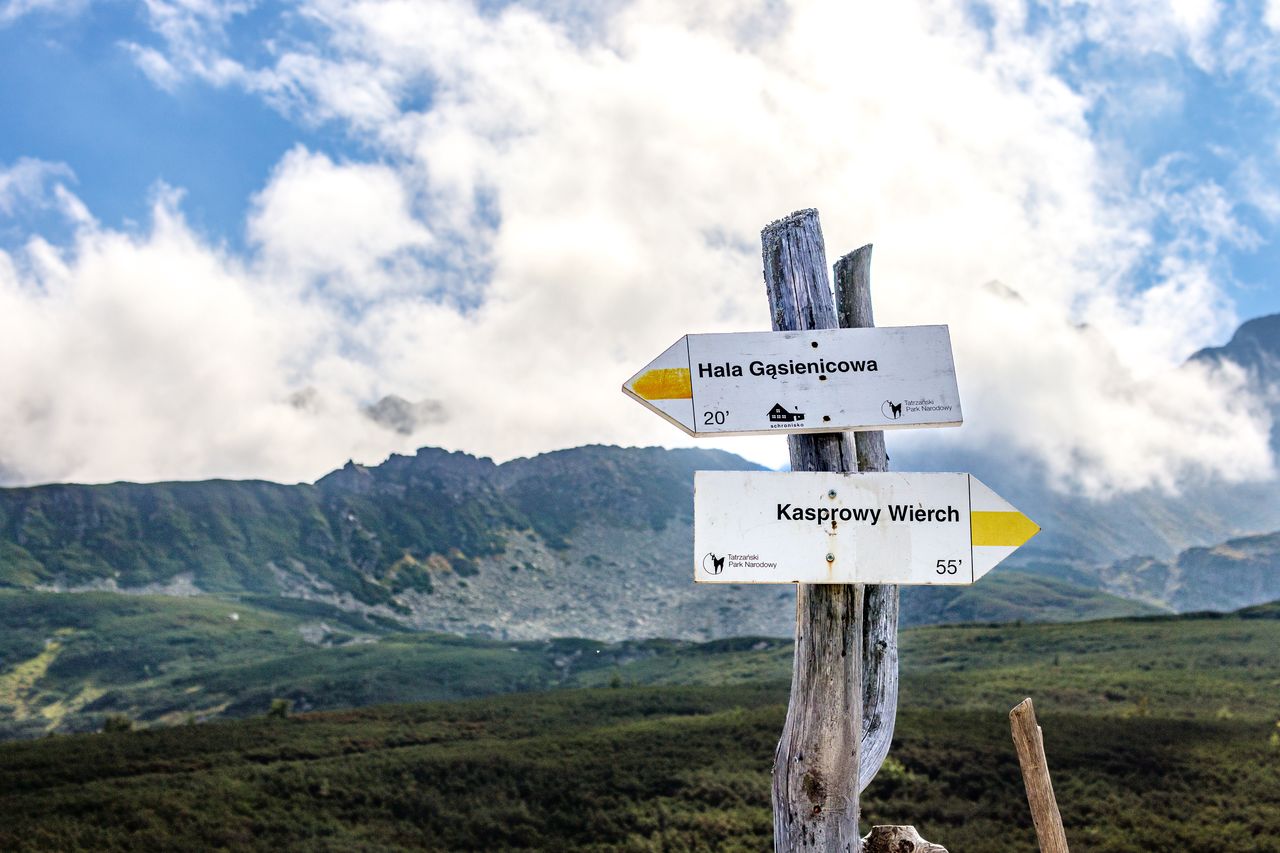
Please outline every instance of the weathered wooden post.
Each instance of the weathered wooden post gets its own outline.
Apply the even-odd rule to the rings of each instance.
[[[1036,720],[1032,699],[1027,698],[1010,711],[1012,736],[1020,764],[1034,825],[1042,853],[1069,853],[1066,837],[1049,774],[1041,729]]]
[[[858,851],[859,794],[881,767],[893,736],[898,690],[898,584],[968,584],[976,582],[1040,529],[971,474],[889,474],[882,430],[886,425],[926,428],[962,424],[948,328],[936,325],[874,329],[869,286],[870,245],[842,258],[835,267],[836,299],[832,299],[817,211],[805,209],[770,225],[762,231],[764,273],[774,331],[684,335],[623,384],[622,391],[690,435],[788,434],[792,473],[701,471],[695,474],[694,580],[699,583],[796,583],[797,591],[796,643],[789,710],[775,757],[773,784],[775,847],[781,851]],[[923,843],[910,827],[880,827],[870,838],[878,845]]]
[[[772,786],[776,851],[858,851],[860,847],[859,816],[863,715],[864,587],[847,584],[798,585],[793,676],[787,717],[775,756]],[[774,222],[762,231],[764,273],[774,330],[797,331],[834,328],[839,325],[827,277],[825,251],[816,209],[809,209]],[[857,456],[845,433],[788,436],[792,471],[858,471]],[[842,299],[850,324],[870,325],[869,247],[859,259],[848,259],[846,298]],[[867,452],[867,465],[886,465],[882,433],[858,444]],[[884,706],[873,696],[879,715]],[[882,657],[878,677],[884,675]],[[896,664],[891,679],[896,683]]]

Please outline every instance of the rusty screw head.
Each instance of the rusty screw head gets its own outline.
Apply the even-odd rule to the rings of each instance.
[[[828,497],[831,498],[835,498],[837,494],[836,490],[832,489],[828,491]]]
[[[826,556],[826,561],[830,563],[834,562],[835,558],[834,554],[830,553],[829,552]]]

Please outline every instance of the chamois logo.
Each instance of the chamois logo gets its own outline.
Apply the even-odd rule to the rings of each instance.
[[[718,575],[723,571],[725,559],[725,556],[717,556],[712,553],[707,553],[702,560],[702,567],[705,572],[712,575]]]
[[[885,417],[892,420],[901,419],[903,402],[894,403],[886,399],[882,405],[882,412]]]

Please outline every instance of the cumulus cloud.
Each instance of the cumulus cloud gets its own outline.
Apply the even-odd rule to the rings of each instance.
[[[173,193],[158,193],[148,232],[129,236],[97,227],[83,228],[68,248],[35,241],[17,255],[0,253],[0,389],[0,466],[16,482],[264,476],[287,480],[313,477],[332,466],[335,452],[363,457],[384,455],[392,446],[407,451],[412,441],[387,441],[387,432],[367,419],[359,406],[377,388],[374,369],[346,356],[332,356],[342,338],[332,311],[318,309],[196,237],[180,216]],[[325,389],[324,398],[299,408],[292,395],[308,385]]]
[[[390,292],[422,292],[434,284],[419,259],[433,241],[428,229],[413,215],[410,195],[396,171],[381,164],[337,164],[325,156],[298,147],[285,154],[267,186],[254,200],[247,228],[252,241],[260,250],[262,263],[276,282],[293,281],[304,288],[322,281],[326,288],[342,294],[370,298]]]
[[[821,209],[831,257],[874,240],[877,322],[951,324],[970,441],[1008,443],[1043,461],[1056,484],[1094,494],[1151,486],[1173,488],[1188,473],[1240,479],[1269,473],[1266,417],[1237,392],[1241,378],[1175,368],[1194,349],[1223,340],[1236,321],[1217,275],[1216,249],[1253,240],[1223,188],[1181,176],[1174,159],[1143,177],[1122,174],[1102,159],[1086,116],[1098,95],[1068,84],[1056,67],[1070,38],[1123,41],[1159,24],[1171,51],[1211,42],[1218,17],[1193,3],[1166,20],[1141,3],[1132,21],[1092,8],[1074,17],[1076,35],[1035,32],[1019,4],[1004,4],[986,27],[961,3],[687,3],[653,0],[588,7],[318,0],[301,6],[313,38],[279,40],[267,63],[249,67],[231,44],[210,53],[182,28],[194,20],[222,33],[223,20],[194,12],[165,32],[168,69],[256,92],[303,121],[338,125],[376,154],[366,163],[297,148],[287,154],[256,198],[246,221],[253,252],[239,258],[192,235],[174,202],[158,204],[151,232],[133,238],[93,226],[67,247],[38,246],[0,264],[0,356],[32,369],[5,373],[0,468],[31,480],[226,476],[313,477],[347,457],[370,460],[426,442],[505,458],[588,442],[673,443],[679,436],[617,392],[620,382],[684,333],[768,328],[757,235],[763,223],[802,206]],[[369,417],[386,397],[441,401],[450,418],[399,418],[389,431]],[[723,446],[773,463],[786,458],[781,440],[724,441]]]

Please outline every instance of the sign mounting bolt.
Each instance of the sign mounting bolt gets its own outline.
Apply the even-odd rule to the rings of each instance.
[[[837,494],[836,490],[832,489],[831,488],[828,492],[828,497],[831,498],[835,498]]]
[[[835,556],[831,553],[827,553],[826,558],[827,562],[831,563],[835,561]]]

